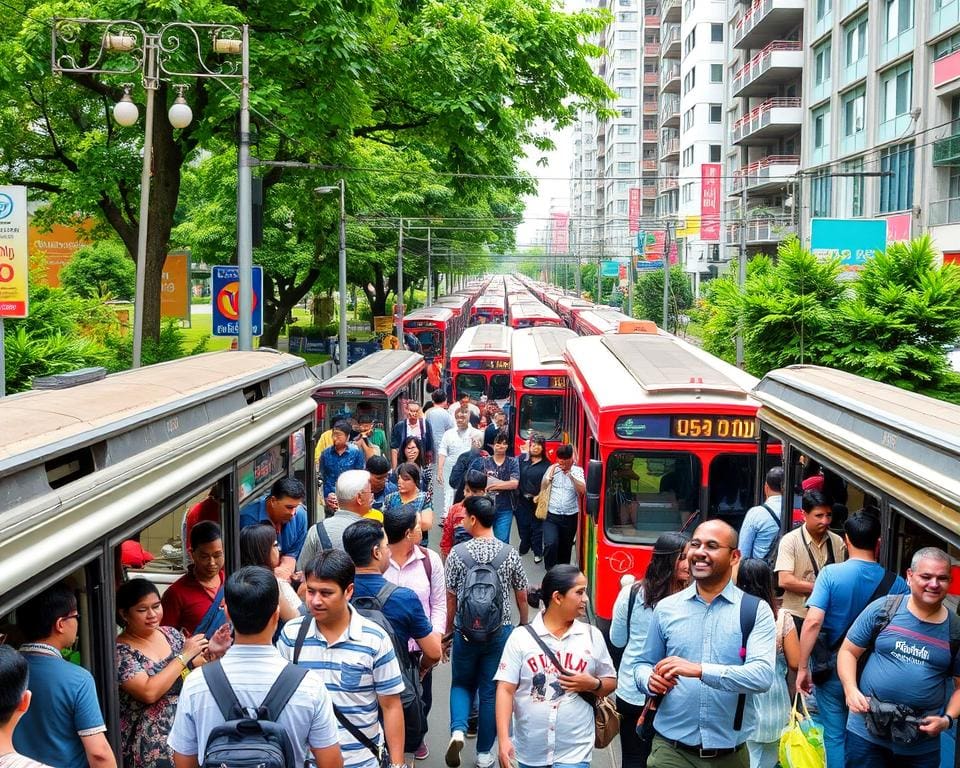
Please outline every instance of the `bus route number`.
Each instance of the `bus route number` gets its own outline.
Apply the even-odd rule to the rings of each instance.
[[[717,439],[752,440],[755,435],[756,424],[752,418],[714,415],[708,416],[694,416],[674,417],[672,421],[672,437],[679,439]]]

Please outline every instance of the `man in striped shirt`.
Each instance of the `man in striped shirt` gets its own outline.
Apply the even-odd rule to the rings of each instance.
[[[336,710],[379,749],[385,741],[391,764],[401,766],[404,759],[404,719],[400,697],[404,684],[390,637],[381,627],[360,615],[350,603],[354,588],[355,568],[350,558],[341,550],[324,550],[305,567],[306,603],[311,615],[287,622],[276,645],[282,656],[317,672],[327,687]],[[356,738],[341,723],[339,733],[345,768],[378,768],[378,759],[371,749]],[[310,622],[301,640],[302,622]]]

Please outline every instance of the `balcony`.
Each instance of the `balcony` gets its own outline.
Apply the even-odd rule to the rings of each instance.
[[[795,221],[790,217],[772,217],[768,218],[751,219],[746,222],[745,241],[747,245],[753,245],[777,243],[796,232]],[[741,241],[741,224],[733,224],[727,226],[725,230],[725,243],[729,246],[739,245]]]
[[[679,138],[671,138],[664,140],[661,144],[661,160],[678,159],[680,151]]]
[[[660,52],[660,44],[657,42],[648,42],[644,44],[644,55],[649,56],[659,56]]]
[[[679,128],[680,117],[679,112],[679,98],[675,96],[670,95],[661,98],[660,102],[659,117],[660,127],[666,127]]]
[[[761,48],[766,42],[782,37],[799,26],[803,18],[805,0],[756,0],[736,25],[733,36],[733,47],[744,50]]]
[[[644,143],[656,143],[658,140],[657,130],[653,129],[649,129],[647,130],[643,130],[642,135],[642,139]]]
[[[672,93],[680,93],[680,65],[674,60],[668,60],[661,62],[660,81],[660,88],[661,92]]]
[[[797,41],[786,41],[776,40],[766,46],[734,74],[732,92],[735,97],[740,97],[764,95],[775,89],[779,85],[792,81],[800,81],[803,65],[803,57],[802,44]]]
[[[758,193],[772,191],[785,187],[789,181],[795,177],[799,169],[800,159],[798,155],[771,155],[734,172],[729,194],[740,194],[745,187],[748,193]]]
[[[649,15],[644,17],[644,28],[659,28],[661,24],[661,20],[660,16],[654,15]]]
[[[658,114],[658,104],[656,100],[650,100],[644,99],[642,106],[643,114],[648,115],[654,115]]]
[[[680,28],[678,24],[673,24],[662,27],[661,33],[660,54],[661,58],[679,58],[680,54]]]
[[[732,142],[747,146],[767,143],[772,139],[793,133],[800,129],[803,115],[800,98],[774,98],[765,101],[735,123],[732,128]]]
[[[661,22],[674,22],[679,23],[681,20],[681,4],[680,0],[662,0],[660,15]]]
[[[944,96],[960,90],[960,49],[933,61],[933,86],[938,96]]]
[[[929,205],[928,222],[929,226],[937,226],[960,223],[960,198],[950,198],[932,202]]]
[[[657,159],[644,159],[641,166],[643,172],[655,172],[657,169]]]
[[[648,183],[644,182],[641,187],[642,193],[643,198],[648,199],[655,197],[657,193],[657,187],[655,183]]]
[[[672,174],[670,175],[662,176],[658,181],[658,192],[662,194],[663,193],[678,189],[679,185],[678,174]]]
[[[933,147],[933,159],[932,164],[937,167],[952,166],[960,166],[960,135],[954,135],[949,137],[935,141]]]
[[[657,72],[643,72],[643,85],[651,85],[655,86],[658,85],[659,79]]]

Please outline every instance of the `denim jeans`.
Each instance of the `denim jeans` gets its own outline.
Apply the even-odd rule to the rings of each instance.
[[[590,763],[586,761],[582,762],[572,763],[552,763],[553,768],[590,768]],[[534,766],[518,762],[519,768],[549,768],[546,766]]]
[[[844,747],[847,736],[846,727],[848,712],[845,695],[840,681],[835,672],[827,680],[816,685],[816,698],[819,714],[818,718],[823,728],[825,749],[827,761],[827,768],[843,768],[845,762]]]
[[[940,762],[940,755],[939,738],[936,743],[936,749],[920,755],[912,755],[894,754],[891,749],[874,744],[847,730],[845,751],[846,757],[846,765],[855,768],[939,768]],[[834,768],[829,763],[827,768]]]
[[[513,519],[513,510],[509,509],[496,511],[493,526],[493,533],[496,538],[505,543],[510,544],[510,536]]]
[[[468,719],[475,696],[479,692],[477,752],[490,752],[496,737],[495,710],[495,694],[496,684],[493,678],[498,668],[503,649],[513,629],[512,625],[504,625],[496,636],[487,643],[469,643],[459,631],[454,631],[451,656],[450,730],[466,732]]]

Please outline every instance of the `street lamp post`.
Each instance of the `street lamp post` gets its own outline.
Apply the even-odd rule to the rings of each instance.
[[[252,268],[249,151],[249,78],[248,33],[246,25],[169,22],[149,31],[138,21],[56,18],[52,28],[52,70],[56,73],[78,74],[133,75],[139,73],[146,93],[145,126],[139,208],[136,282],[134,302],[133,368],[140,367],[142,359],[143,321],[155,94],[164,78],[241,79],[241,132],[239,153],[240,167],[238,190],[238,243],[240,334],[239,349],[252,349]],[[130,93],[132,85],[125,85],[123,96],[112,112],[116,122],[125,128],[134,125],[140,115]],[[173,128],[186,128],[192,119],[192,113],[182,96],[184,85],[176,84],[179,94],[168,115]],[[206,54],[243,54],[239,73],[235,60],[227,60],[216,68],[209,68],[205,62],[205,47],[201,40],[203,33],[209,33],[211,41]],[[193,40],[198,68],[188,71],[180,71],[182,37]]]
[[[345,208],[345,178],[340,178],[336,186],[323,186],[315,188],[314,193],[319,194],[325,194],[339,192],[340,197],[339,224],[338,284],[339,302],[338,349],[339,347],[338,362],[339,371],[345,370],[348,364],[347,317],[346,237],[345,230],[346,217]]]

